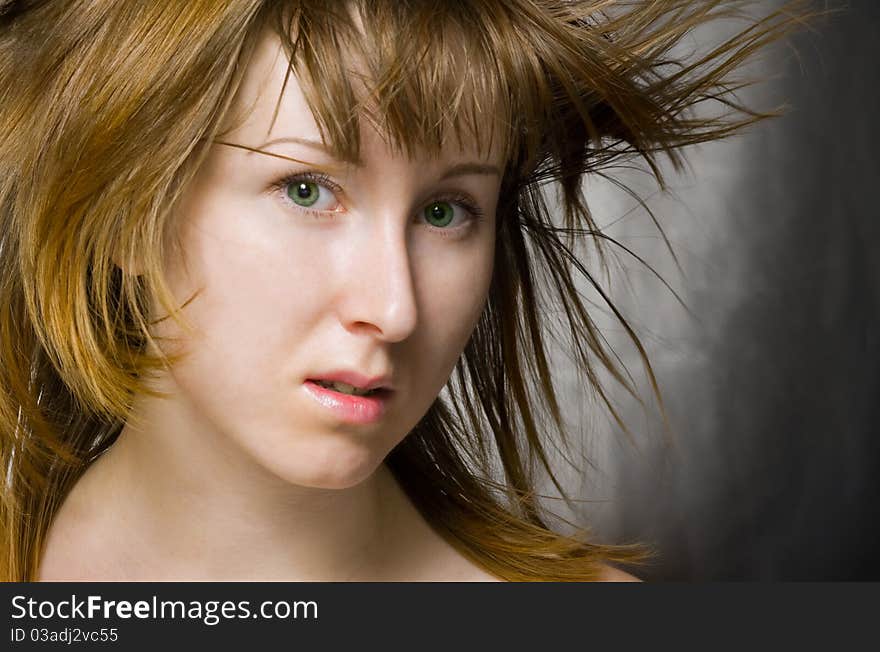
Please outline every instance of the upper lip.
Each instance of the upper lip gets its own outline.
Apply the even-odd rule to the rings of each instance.
[[[384,389],[391,390],[393,389],[389,375],[374,376],[370,377],[355,371],[347,370],[337,370],[310,376],[308,380],[319,380],[329,382],[338,382],[350,385],[360,390]]]

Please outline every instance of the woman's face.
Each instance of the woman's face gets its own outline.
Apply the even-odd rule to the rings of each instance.
[[[288,65],[277,38],[266,36],[248,68],[236,106],[254,108],[247,121],[222,140],[302,160],[304,164],[217,143],[184,197],[178,215],[186,262],[176,258],[167,262],[166,271],[177,300],[183,301],[199,288],[203,292],[183,310],[198,332],[181,343],[187,358],[172,370],[172,390],[188,416],[187,437],[209,432],[287,482],[310,487],[343,488],[365,480],[426,412],[449,377],[482,311],[492,275],[496,208],[502,162],[452,144],[437,157],[408,158],[392,152],[374,130],[363,127],[361,166],[335,161],[320,144],[319,131],[294,76],[289,79],[272,131],[268,131]],[[321,387],[331,379],[355,386],[383,386],[372,396],[353,396],[349,386]],[[166,319],[156,335],[183,337]]]

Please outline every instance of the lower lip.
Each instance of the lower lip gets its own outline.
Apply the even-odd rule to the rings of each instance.
[[[370,424],[379,421],[384,414],[391,395],[390,390],[383,390],[374,395],[368,396],[358,396],[341,393],[324,387],[308,379],[304,384],[307,393],[316,401],[343,422],[354,424]]]

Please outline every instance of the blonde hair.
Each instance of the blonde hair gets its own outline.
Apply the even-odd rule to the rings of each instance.
[[[154,302],[185,326],[161,272],[163,259],[177,248],[173,218],[176,202],[231,116],[231,102],[261,31],[269,26],[280,35],[326,143],[341,158],[357,158],[360,120],[371,119],[402,151],[437,150],[452,135],[486,145],[480,124],[490,112],[498,123],[507,162],[498,209],[496,267],[487,305],[450,382],[448,398],[438,397],[421,421],[387,458],[388,466],[429,523],[463,554],[497,576],[511,580],[584,580],[596,578],[602,561],[633,563],[645,557],[645,547],[602,545],[551,530],[535,493],[535,466],[544,470],[565,497],[548,460],[545,441],[566,435],[544,344],[545,306],[562,306],[572,353],[587,383],[623,426],[600,380],[600,371],[635,394],[632,383],[590,317],[574,281],[578,272],[602,291],[573,251],[577,239],[591,239],[601,254],[604,237],[592,218],[580,186],[584,175],[638,155],[661,180],[656,156],[662,152],[678,163],[682,146],[722,137],[765,116],[735,103],[729,75],[751,54],[782,35],[804,17],[791,3],[750,25],[701,59],[677,60],[670,51],[694,27],[740,11],[744,2],[662,0],[647,2],[535,0],[476,0],[463,2],[194,0],[184,3],[136,3],[119,0],[0,3],[0,270],[0,452],[5,480],[0,509],[0,580],[34,580],[52,515],[89,464],[111,446],[129,415],[133,395],[147,390],[145,379],[175,362],[154,348],[148,307]],[[368,65],[367,93],[357,92],[341,52],[350,52]],[[733,111],[717,117],[695,118],[690,109],[708,99],[724,100]],[[659,400],[651,366],[636,335],[617,310],[613,311],[638,349]],[[559,190],[560,210],[549,207],[543,189],[549,182]],[[505,478],[491,480],[496,456]],[[351,7],[358,11],[364,33],[354,24]],[[541,278],[549,280],[547,295],[538,289]]]

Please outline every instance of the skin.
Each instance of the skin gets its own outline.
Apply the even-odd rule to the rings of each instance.
[[[185,195],[179,213],[184,257],[167,260],[165,272],[180,303],[200,289],[202,293],[184,310],[197,332],[188,338],[167,319],[155,334],[182,338],[176,345],[188,358],[155,383],[172,398],[137,397],[132,417],[111,449],[92,464],[66,500],[50,528],[39,580],[451,580],[490,581],[496,579],[460,555],[427,525],[382,462],[425,413],[446,382],[484,307],[492,273],[499,175],[485,170],[442,178],[450,168],[461,163],[503,166],[496,156],[450,146],[437,157],[405,158],[390,149],[380,134],[364,126],[361,168],[337,161],[319,147],[277,139],[304,139],[320,143],[319,132],[294,76],[287,85],[276,122],[268,129],[288,64],[276,36],[267,34],[246,72],[236,105],[253,108],[248,119],[223,140],[262,149],[301,160],[301,164],[216,143]],[[368,376],[390,373],[395,391],[385,415],[376,424],[346,425],[307,395],[302,381],[333,369],[352,369]],[[298,207],[278,181],[292,172],[324,172],[339,189],[320,188],[319,209]],[[457,217],[444,229],[427,222],[424,207],[451,195],[467,195],[485,215],[471,220],[466,209],[449,200]]]
[[[465,162],[500,167],[502,161],[450,146],[437,157],[405,158],[391,150],[378,132],[364,126],[361,167],[336,161],[322,147],[284,139],[322,140],[295,77],[289,80],[276,121],[268,130],[288,65],[276,36],[267,34],[246,74],[236,106],[254,108],[246,121],[223,139],[263,150],[302,160],[303,164],[216,143],[184,198],[178,215],[185,257],[166,261],[166,275],[180,303],[198,289],[202,292],[184,311],[198,332],[189,338],[166,319],[155,334],[181,338],[172,350],[186,352],[188,358],[155,383],[170,399],[139,397],[131,419],[110,451],[92,465],[62,508],[51,531],[40,579],[228,579],[347,580],[473,578],[484,575],[430,531],[382,462],[425,413],[446,382],[484,306],[492,272],[499,174],[483,171],[442,178],[451,167]],[[355,370],[367,376],[389,374],[395,390],[383,419],[368,425],[345,424],[307,395],[303,380],[337,369]],[[297,186],[278,187],[278,181],[293,172],[325,173],[338,188],[307,186],[320,199],[309,209],[290,200]],[[485,215],[479,220],[452,200],[442,207],[455,215],[446,228],[425,219],[425,207],[450,195],[467,195]]]

